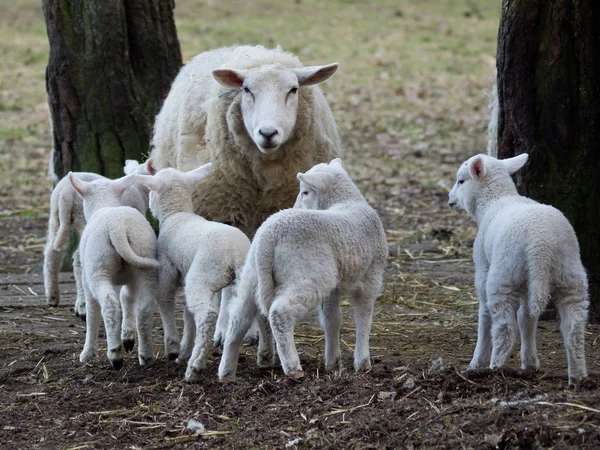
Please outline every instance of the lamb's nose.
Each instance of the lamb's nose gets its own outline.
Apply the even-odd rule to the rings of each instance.
[[[451,208],[454,208],[456,206],[456,202],[450,202],[448,203]]]
[[[259,134],[265,138],[267,140],[271,140],[272,137],[278,134],[278,133],[277,129],[269,127],[267,128],[263,128],[259,129]]]

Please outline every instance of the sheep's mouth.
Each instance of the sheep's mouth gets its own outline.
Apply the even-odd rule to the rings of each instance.
[[[275,152],[279,149],[280,145],[271,143],[265,143],[267,144],[258,145],[257,143],[257,146],[261,152],[267,154],[271,154]]]

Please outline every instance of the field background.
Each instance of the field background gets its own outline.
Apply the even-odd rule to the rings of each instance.
[[[71,273],[61,275],[62,306],[48,309],[44,305],[41,266],[51,184],[46,175],[51,144],[45,86],[48,45],[40,1],[14,0],[0,4],[0,441],[8,448],[167,448],[175,446],[239,447],[474,448],[598,447],[600,403],[597,392],[600,328],[590,325],[587,343],[590,380],[571,390],[566,384],[566,362],[556,322],[543,322],[539,329],[541,372],[534,374],[511,370],[462,373],[475,345],[477,301],[472,284],[471,244],[477,230],[467,216],[447,208],[447,196],[459,164],[474,153],[485,152],[489,94],[495,78],[495,49],[501,1],[497,0],[445,0],[391,1],[316,0],[256,1],[178,0],[175,13],[184,62],[203,50],[230,44],[280,45],[297,54],[307,66],[339,61],[341,69],[323,86],[346,144],[345,160],[355,181],[383,218],[391,248],[385,289],[378,302],[372,338],[373,370],[367,374],[322,374],[322,333],[312,320],[298,330],[297,337],[308,378],[298,384],[283,378],[280,368],[261,373],[253,362],[254,348],[245,349],[239,382],[221,387],[216,381],[217,349],[203,383],[191,386],[182,382],[184,368],[160,360],[149,370],[139,370],[133,354],[119,373],[111,370],[105,357],[83,366],[77,361],[86,328],[71,313],[74,291]],[[344,366],[351,367],[353,324],[346,304]],[[194,436],[184,429],[189,419],[199,420],[210,432]],[[156,319],[156,351],[162,358],[161,330]],[[509,365],[515,369],[520,364],[517,351]]]

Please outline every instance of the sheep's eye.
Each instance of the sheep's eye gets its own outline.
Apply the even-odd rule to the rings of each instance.
[[[249,93],[251,92],[249,88],[247,86],[243,86],[243,89],[245,93]]]
[[[298,87],[293,87],[289,92],[290,94],[294,94],[298,92]]]
[[[466,181],[464,180],[462,180],[462,179],[458,181],[458,184],[461,185]]]
[[[302,191],[301,195],[304,196],[308,196],[309,192],[307,191]]]

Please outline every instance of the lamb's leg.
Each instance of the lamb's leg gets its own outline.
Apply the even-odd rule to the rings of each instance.
[[[188,277],[185,282],[185,289],[186,303],[188,308],[193,315],[196,328],[196,337],[194,347],[186,371],[185,380],[189,382],[195,382],[199,380],[200,372],[206,368],[208,355],[210,348],[210,341],[214,334],[214,330],[218,313],[212,304],[212,298],[215,293],[205,284],[197,284],[195,280]]]
[[[121,313],[120,302],[114,286],[108,282],[104,281],[98,284],[95,290],[96,296],[100,301],[105,328],[107,343],[107,356],[114,369],[119,370],[122,366],[123,362],[121,334]]]
[[[97,350],[97,343],[100,324],[102,319],[101,308],[97,300],[91,296],[91,292],[84,286],[86,298],[86,303],[85,301],[87,315],[86,326],[86,335],[84,347],[82,352],[80,355],[80,361],[85,363],[89,361],[94,357]]]
[[[537,371],[539,368],[539,360],[537,354],[536,337],[536,333],[538,321],[538,316],[529,312],[526,304],[522,304],[518,311],[518,323],[521,339],[521,350],[520,354],[521,358],[521,369],[528,369]]]
[[[356,372],[363,370],[368,370],[371,368],[369,344],[369,340],[372,323],[374,304],[377,293],[375,286],[371,287],[366,283],[362,290],[359,290],[355,298],[354,307],[354,319],[356,330],[356,340],[354,356],[354,367]]]
[[[476,276],[475,285],[479,300],[478,323],[478,329],[477,342],[473,357],[469,365],[469,369],[475,369],[489,367],[492,349],[491,328],[491,319],[487,304],[487,298],[485,286],[487,281],[487,272],[477,271]]]
[[[231,292],[229,287],[228,287],[221,290],[215,297],[219,302],[219,310],[218,317],[215,329],[215,333],[213,339],[213,343],[214,347],[222,347],[223,345],[227,329],[227,326],[229,319],[228,309],[230,297]]]
[[[120,291],[120,299],[122,310],[122,324],[121,337],[125,351],[130,352],[132,351],[135,343],[135,296],[128,285],[123,285]]]
[[[184,308],[184,320],[183,335],[181,343],[181,348],[179,356],[176,360],[177,363],[185,363],[189,360],[194,346],[194,342],[196,333],[196,327],[193,313],[188,309],[187,304]]]
[[[258,311],[256,304],[252,296],[244,295],[246,296],[234,297],[231,302],[229,312],[229,321],[223,347],[223,351],[219,367],[219,381],[234,381],[236,376],[240,349],[245,335]],[[261,351],[261,347],[259,347],[258,356],[260,359]]]
[[[298,355],[294,340],[294,329],[296,320],[306,314],[316,304],[316,299],[310,296],[311,289],[303,289],[299,286],[295,286],[293,289],[289,289],[274,299],[269,312],[269,321],[276,342],[279,358],[285,374],[292,378],[300,378],[304,376]]]
[[[60,266],[62,252],[53,250],[53,238],[51,242],[50,235],[44,248],[44,257],[43,268],[45,292],[47,304],[50,306],[55,306],[59,304],[60,298],[59,285],[58,281]]]
[[[268,318],[257,311],[254,319],[244,338],[244,342],[248,339],[248,335],[255,326],[258,330],[258,336],[257,363],[260,368],[269,368],[275,366],[274,338],[269,323]]]
[[[560,316],[561,324],[561,330],[567,355],[569,382],[570,384],[580,378],[587,377],[587,372],[585,358],[585,328],[587,323],[589,303],[587,299],[587,293],[579,290],[557,299],[556,304]]]
[[[137,328],[138,342],[138,358],[140,366],[147,366],[152,364],[155,360],[152,338],[153,319],[155,295],[157,288],[157,282],[156,273],[152,270],[138,270],[142,273],[135,273],[133,285],[134,289],[133,292],[135,300],[135,316]]]
[[[178,284],[179,284],[178,273],[175,267],[168,261],[160,257],[161,267],[159,271],[159,277],[157,301],[164,331],[164,352],[169,360],[174,360],[178,358],[180,354],[180,349],[179,336],[176,324],[174,311],[175,309],[175,297]]]
[[[75,315],[79,317],[83,320],[87,319],[86,318],[86,299],[84,290],[83,285],[82,276],[82,270],[80,258],[80,253],[78,248],[72,255],[74,278],[75,278],[76,292],[77,296],[74,308]]]
[[[319,319],[325,333],[325,370],[332,371],[336,370],[341,371],[341,359],[340,336],[340,332],[342,325],[342,314],[337,294],[333,294],[323,302],[319,311]]]
[[[490,289],[488,285],[488,305],[491,317],[492,329],[492,351],[490,364],[490,368],[495,368],[502,367],[506,362],[512,351],[516,339],[517,319],[516,317],[519,304],[519,299],[509,295],[502,294],[500,289]]]

